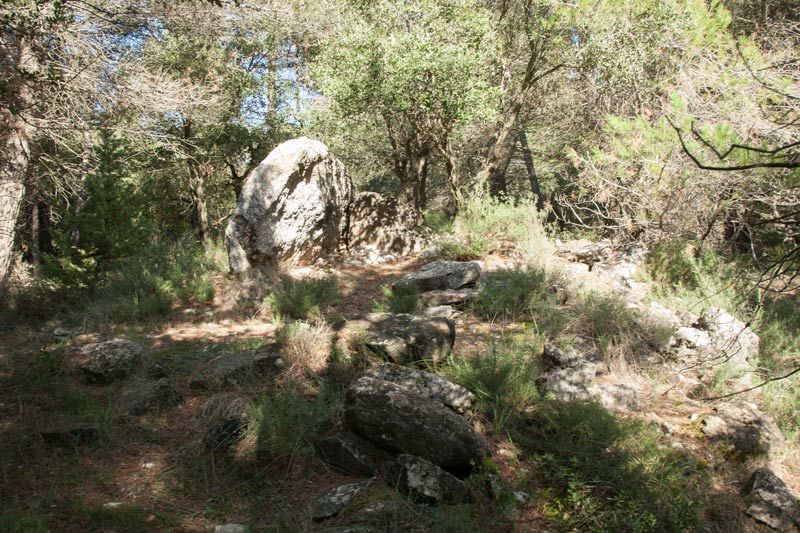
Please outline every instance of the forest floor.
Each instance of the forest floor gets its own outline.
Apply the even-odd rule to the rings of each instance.
[[[152,324],[118,323],[56,339],[53,334],[55,322],[0,331],[0,441],[3,501],[13,502],[0,517],[7,522],[2,531],[210,531],[220,523],[246,523],[253,531],[333,531],[332,527],[347,524],[346,516],[317,524],[308,518],[316,493],[353,479],[331,470],[311,453],[301,452],[254,458],[203,452],[196,414],[209,393],[193,391],[188,384],[196,369],[215,356],[273,342],[281,325],[267,317],[227,310],[217,301],[191,301],[175,307],[167,319]],[[617,412],[608,420],[635,420],[651,426],[669,426],[669,431],[658,433],[656,448],[680,452],[681,460],[695,467],[688,475],[696,497],[705,499],[697,506],[702,531],[767,531],[745,515],[741,491],[757,460],[735,459],[703,438],[697,421],[714,406],[687,397],[663,378],[634,368],[611,368],[599,379],[626,383],[636,388],[640,405],[635,412]],[[493,432],[491,422],[477,420],[475,425],[486,433],[500,480],[525,494],[508,511],[488,499],[475,501],[468,510],[458,506],[441,510],[407,509],[394,524],[373,531],[580,531],[584,529],[564,515],[564,496],[553,499],[553,471],[534,459],[506,432]],[[121,336],[142,344],[151,364],[163,365],[176,383],[182,399],[176,406],[140,416],[123,415],[114,405],[123,385],[86,385],[78,370],[69,347]],[[294,278],[335,274],[340,295],[320,311],[329,322],[354,319],[372,311],[384,287],[408,273],[418,270],[425,261],[411,259],[371,266],[348,266],[326,271],[304,269],[287,273]],[[489,353],[494,344],[517,338],[524,344],[529,324],[485,319],[466,312],[459,318],[454,354],[469,359]],[[43,429],[78,421],[98,424],[102,430],[102,440],[89,446],[53,447],[36,437]],[[799,487],[796,454],[779,459],[779,473],[790,486]],[[518,266],[516,259],[500,255],[483,257],[484,273]],[[375,489],[366,500],[395,498],[389,489]],[[629,524],[631,530],[659,530],[643,524]],[[225,281],[220,277],[217,291],[224,291]],[[311,401],[316,391],[308,390],[306,400]]]

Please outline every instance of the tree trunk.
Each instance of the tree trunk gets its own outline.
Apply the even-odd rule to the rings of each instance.
[[[514,133],[515,126],[524,101],[524,92],[514,98],[508,107],[502,124],[489,151],[486,162],[483,167],[476,176],[476,189],[483,190],[489,180],[500,168],[503,160],[503,156],[510,136]]]
[[[544,203],[541,191],[537,174],[536,174],[531,151],[528,144],[527,137],[524,127],[521,127],[519,133],[519,139],[528,176],[533,194],[536,195],[536,202],[537,210],[542,211],[544,210]]]
[[[511,138],[508,145],[505,150],[496,170],[491,176],[489,180],[489,191],[491,196],[497,198],[506,198],[508,194],[506,175],[514,150],[515,139]]]
[[[200,239],[206,249],[210,248],[211,240],[206,198],[204,187],[208,172],[206,165],[201,164],[196,158],[196,151],[193,144],[191,120],[184,120],[183,132],[188,157],[189,187],[192,202],[192,218],[193,234]]]
[[[6,129],[0,163],[0,288],[4,285],[12,263],[16,224],[25,192],[25,182],[29,172],[31,160],[30,140],[33,135],[34,127],[18,113],[13,113],[9,110],[0,110],[0,126]],[[20,74],[16,80],[6,80],[5,89],[17,85],[16,104],[19,109],[26,109],[30,98],[27,82],[22,74],[30,75],[38,71],[38,63],[25,40],[21,38],[17,45],[16,71]]]

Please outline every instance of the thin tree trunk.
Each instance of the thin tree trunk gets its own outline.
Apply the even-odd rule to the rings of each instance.
[[[537,174],[536,174],[531,151],[527,139],[524,127],[519,129],[519,139],[528,176],[532,192],[537,197],[536,204],[538,211],[544,211],[544,203]]]
[[[514,98],[508,108],[502,124],[495,137],[495,141],[489,150],[487,160],[483,167],[476,176],[476,189],[483,190],[491,177],[497,173],[502,163],[503,157],[509,138],[513,133],[524,99],[523,93]]]
[[[206,166],[198,162],[195,156],[196,151],[193,144],[192,133],[192,124],[191,120],[184,121],[183,133],[187,148],[189,179],[189,186],[192,202],[192,208],[193,214],[192,218],[193,232],[199,238],[206,249],[210,248],[211,244],[210,227],[208,220],[208,214],[206,198],[204,187],[208,172]]]
[[[503,198],[507,197],[508,193],[506,174],[512,158],[514,149],[515,140],[513,137],[504,151],[502,158],[499,163],[497,168],[490,178],[489,183],[489,189],[491,197],[499,198]]]

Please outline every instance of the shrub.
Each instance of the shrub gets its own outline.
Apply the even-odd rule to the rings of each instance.
[[[475,394],[477,401],[476,409],[492,423],[496,432],[503,432],[514,424],[523,411],[538,400],[539,394],[535,384],[537,369],[536,356],[542,348],[542,342],[537,336],[524,343],[509,338],[490,345],[489,351],[486,355],[469,358],[459,358],[451,357],[440,372],[449,379],[463,386]]]
[[[399,284],[394,288],[388,284],[381,287],[381,299],[375,302],[373,306],[373,312],[412,313],[416,312],[419,302],[419,288],[414,284]]]
[[[338,298],[339,290],[337,282],[334,276],[322,279],[311,279],[289,280],[285,281],[282,288],[268,295],[262,303],[262,311],[275,320],[280,320],[284,318],[303,320],[314,318],[319,318],[323,307],[332,303]]]
[[[321,373],[327,369],[331,348],[331,328],[324,323],[310,324],[302,322],[292,322],[284,325],[276,332],[276,341],[281,344],[281,355],[285,362],[285,369],[282,374],[283,378],[291,380],[297,384],[303,384],[309,381],[319,383]]]
[[[698,517],[697,490],[702,476],[693,460],[679,452],[659,444],[657,430],[639,421],[618,420],[599,405],[588,402],[548,402],[539,405],[530,418],[527,431],[517,435],[516,441],[538,466],[537,472],[551,488],[553,496],[546,509],[548,517],[563,524],[565,529],[587,531],[683,531],[696,529]]]
[[[558,308],[558,302],[554,287],[560,283],[559,276],[540,267],[529,267],[527,268],[501,271],[487,275],[482,282],[479,296],[470,306],[471,311],[484,318],[492,320],[497,319],[523,321],[532,321],[539,332],[554,336],[565,326],[564,315]]]
[[[253,425],[257,439],[256,452],[258,456],[270,458],[289,457],[303,457],[313,455],[313,444],[319,434],[324,431],[331,422],[341,400],[339,396],[326,389],[313,399],[307,400],[289,390],[281,390],[264,396],[254,410],[253,419],[257,422]]]

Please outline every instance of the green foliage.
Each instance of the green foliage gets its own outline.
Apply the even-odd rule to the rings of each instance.
[[[333,417],[341,402],[341,398],[331,390],[325,389],[309,401],[289,390],[284,390],[271,393],[263,397],[255,408],[253,414],[255,432],[257,436],[256,455],[271,458],[288,458],[292,459],[310,456],[313,452],[313,443],[317,438],[332,422]]]
[[[49,533],[52,529],[47,525],[51,518],[47,515],[30,512],[25,512],[13,506],[4,506],[6,508],[0,512],[0,530],[9,533]]]
[[[44,255],[42,265],[45,276],[71,288],[87,288],[96,283],[101,275],[113,267],[116,262],[133,255],[144,247],[152,230],[146,216],[146,199],[131,176],[126,170],[123,162],[130,148],[122,138],[102,129],[95,151],[98,162],[94,171],[87,175],[80,194],[84,198],[75,200],[55,234],[55,240],[58,250],[55,255]]]
[[[481,283],[481,290],[476,300],[470,303],[469,310],[481,317],[491,320],[510,320],[532,322],[537,332],[554,338],[566,325],[566,315],[558,307],[558,300],[554,287],[559,284],[559,276],[540,267],[530,266],[524,269],[504,270],[485,275]]]
[[[100,286],[92,298],[87,311],[96,320],[147,320],[166,316],[178,300],[185,299],[207,302],[214,298],[213,275],[224,270],[224,260],[218,251],[213,249],[207,251],[192,238],[188,237],[177,241],[154,244],[138,255],[120,262],[116,268],[105,276]]]
[[[552,491],[552,501],[547,504],[546,514],[550,519],[560,523],[566,528],[584,531],[669,531],[680,532],[698,527],[698,490],[703,475],[689,457],[660,444],[657,431],[641,422],[617,419],[597,404],[577,402],[550,402],[539,405],[529,421],[529,430],[517,436],[517,442],[539,466],[537,473],[547,479]]]
[[[419,288],[414,284],[398,284],[394,287],[385,284],[381,288],[381,299],[374,304],[373,308],[373,312],[412,313],[416,312],[419,304]]]
[[[439,372],[449,379],[465,387],[476,395],[478,411],[493,423],[494,431],[501,434],[518,423],[523,412],[540,398],[535,383],[537,368],[536,358],[543,344],[539,337],[535,337],[524,339],[505,339],[492,343],[488,354],[471,358],[451,356]]]
[[[286,280],[283,284],[282,288],[269,294],[262,303],[262,311],[276,320],[287,318],[302,320],[321,317],[321,313],[324,306],[334,303],[339,297],[339,288],[335,276],[322,279],[310,279]]]
[[[484,255],[499,244],[510,243],[534,259],[539,259],[548,252],[549,247],[544,230],[541,216],[537,210],[535,201],[531,199],[524,199],[512,204],[493,197],[475,196],[468,200],[454,222],[455,233],[466,250],[480,256]]]

